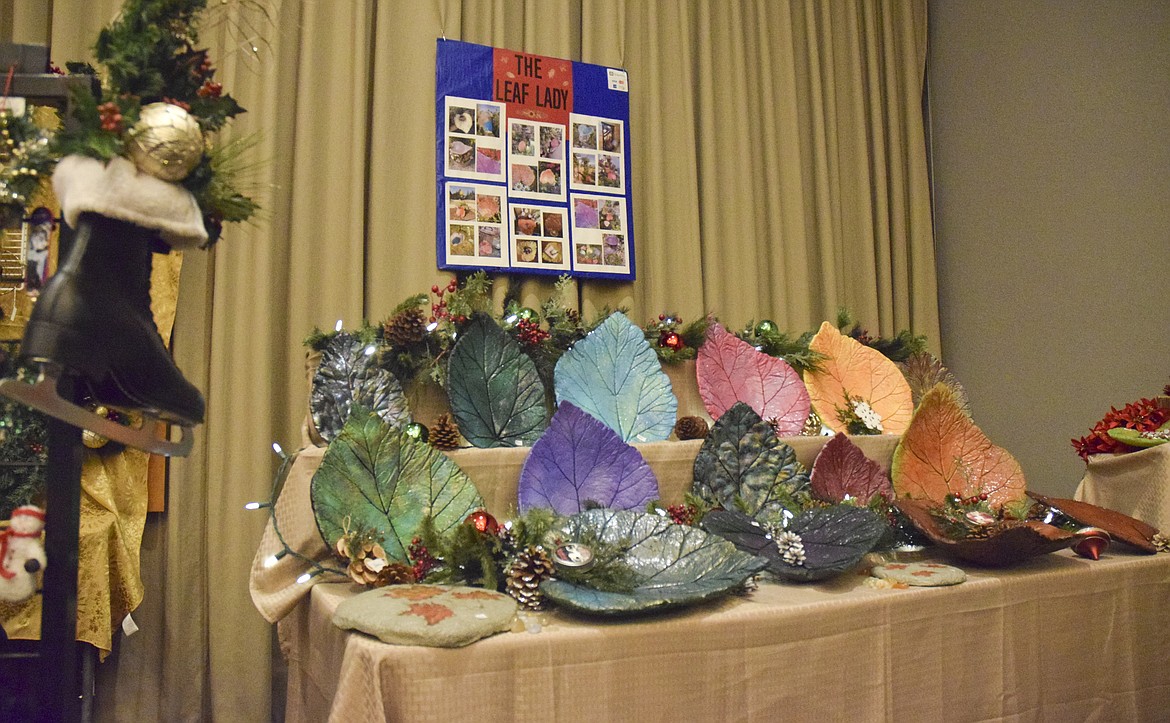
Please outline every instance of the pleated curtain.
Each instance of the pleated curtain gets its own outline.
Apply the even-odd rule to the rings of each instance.
[[[765,317],[797,335],[846,308],[873,333],[890,335],[907,328],[938,342],[934,254],[922,106],[927,21],[925,0],[462,0],[213,0],[200,40],[211,48],[220,81],[248,110],[229,131],[238,138],[258,133],[252,189],[265,208],[256,222],[229,228],[212,251],[186,254],[173,349],[180,367],[207,397],[208,413],[191,458],[171,461],[166,512],[149,517],[142,557],[147,599],[133,615],[142,631],[122,640],[98,673],[98,720],[266,720],[281,704],[273,630],[252,608],[246,579],[266,513],[244,511],[244,502],[267,499],[278,460],[270,445],[296,449],[307,406],[303,338],[313,329],[383,320],[402,299],[449,279],[435,265],[434,70],[436,39],[442,37],[623,68],[629,70],[637,282],[584,281],[572,289],[586,318],[603,308],[627,307],[638,324],[665,311],[688,321],[711,312],[733,329]],[[87,57],[97,32],[120,8],[119,0],[52,0],[51,36],[55,63]],[[535,306],[551,291],[551,281],[513,278],[526,305]]]

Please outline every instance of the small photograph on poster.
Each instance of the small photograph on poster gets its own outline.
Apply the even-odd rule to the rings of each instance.
[[[598,133],[597,124],[591,120],[584,120],[588,117],[573,115],[574,119],[571,124],[572,128],[572,137],[573,141],[572,145],[574,149],[585,149],[596,150]],[[575,120],[580,117],[582,120]]]
[[[563,144],[565,126],[534,121],[522,121],[512,120],[509,126],[509,189],[513,198],[564,202],[567,188],[564,181]]]
[[[494,185],[447,182],[444,199],[446,220],[444,254],[446,263],[451,265],[507,267],[508,262],[503,253],[504,228],[501,210],[505,189]]]
[[[445,100],[446,116],[444,147],[446,152],[444,175],[461,178],[500,182],[505,181],[505,170],[503,166],[504,142],[500,135],[505,112],[504,106],[500,104],[448,96]]]
[[[572,205],[572,231],[574,270],[586,273],[628,273],[630,266],[626,231],[628,221],[624,199],[604,196],[590,196],[574,195]]]
[[[569,190],[578,190],[620,194],[625,194],[625,158],[623,150],[623,122],[618,120],[573,114],[571,122],[573,130],[573,171]]]
[[[567,252],[567,241],[564,237],[565,219],[565,209],[561,208],[526,204],[511,204],[509,213],[512,236],[513,264],[534,269],[568,270],[571,264]]]
[[[540,129],[540,154],[541,158],[551,160],[563,160],[564,152],[563,146],[564,140],[564,127],[557,125],[542,125]]]

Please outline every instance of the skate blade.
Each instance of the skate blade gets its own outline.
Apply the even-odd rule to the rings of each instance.
[[[31,384],[14,378],[0,379],[0,393],[71,425],[88,430],[119,443],[150,453],[171,457],[186,457],[193,447],[193,435],[190,427],[178,425],[182,436],[178,441],[158,437],[151,433],[159,419],[142,411],[144,421],[141,427],[129,427],[93,413],[62,398],[57,392],[58,376],[42,369],[36,382]]]

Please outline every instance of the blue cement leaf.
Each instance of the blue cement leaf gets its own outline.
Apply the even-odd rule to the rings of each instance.
[[[676,421],[677,403],[669,379],[663,371],[657,355],[646,340],[643,331],[620,312],[615,312],[562,356],[556,365],[555,386],[557,402],[568,401],[610,427],[626,442],[664,441],[670,434]]]

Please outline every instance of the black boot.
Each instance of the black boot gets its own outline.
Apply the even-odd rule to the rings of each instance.
[[[49,280],[35,304],[22,341],[21,354],[25,359],[41,364],[45,373],[55,381],[53,370],[76,373],[87,386],[95,403],[148,415],[187,428],[203,422],[205,401],[199,391],[182,376],[160,338],[150,310],[151,247],[158,237],[155,231],[93,213],[84,213],[79,217],[73,243],[64,262]],[[129,434],[110,434],[113,429],[79,422],[75,410],[90,414],[56,396],[56,401],[73,408],[66,411],[45,399],[45,389],[21,399],[50,415],[139,448],[166,454],[185,454],[191,443],[177,447],[171,442],[155,439],[149,428],[133,430],[117,424]],[[0,392],[17,397],[22,391],[7,382]]]

